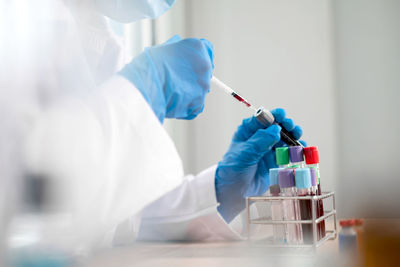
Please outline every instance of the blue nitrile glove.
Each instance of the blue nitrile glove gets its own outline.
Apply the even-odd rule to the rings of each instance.
[[[211,43],[204,39],[199,39],[191,38],[182,40],[177,34],[164,44],[148,48],[123,68],[120,73],[137,87],[162,123],[165,118],[192,119],[202,112],[206,95],[209,91],[213,68],[213,47]]]
[[[244,120],[235,133],[230,146],[227,152],[219,163],[216,171],[215,180],[215,184],[217,200],[219,204],[218,211],[228,223],[239,213],[245,208],[245,200],[247,196],[262,195],[269,189],[269,169],[277,167],[275,160],[275,147],[283,145],[280,140],[280,133],[281,127],[277,125],[272,125],[265,129],[263,125],[259,123],[255,117],[252,117]],[[274,116],[276,121],[282,124],[287,130],[291,132],[296,139],[300,138],[302,134],[302,130],[300,126],[295,126],[292,120],[285,117],[285,111],[282,109],[277,109],[270,111]]]

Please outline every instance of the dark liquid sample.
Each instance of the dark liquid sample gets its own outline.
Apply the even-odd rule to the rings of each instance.
[[[326,232],[325,231],[325,220],[324,220],[317,224],[318,228],[318,233],[319,237],[318,238],[319,240],[325,237]],[[322,200],[317,200],[317,218],[318,218],[324,215],[323,200],[321,199]],[[321,195],[321,188],[320,184],[318,184],[317,193],[317,195]]]
[[[312,200],[304,199],[300,199],[299,202],[301,218],[301,220],[311,220],[312,218]],[[302,226],[303,240],[304,244],[312,244],[314,240],[313,237],[313,225],[311,224],[302,224]],[[298,195],[301,196],[307,196],[305,195]]]
[[[276,185],[271,185],[269,189],[270,189],[270,194],[273,196],[279,196],[280,192],[280,187],[277,183]]]

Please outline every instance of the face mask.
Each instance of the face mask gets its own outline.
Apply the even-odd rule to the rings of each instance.
[[[126,23],[133,22],[142,19],[149,18],[153,19],[161,15],[167,11],[174,4],[175,0],[94,0],[96,8],[103,14],[114,20],[119,22]]]

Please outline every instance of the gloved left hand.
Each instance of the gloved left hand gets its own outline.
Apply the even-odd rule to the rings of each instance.
[[[206,95],[209,91],[213,68],[213,47],[211,43],[204,39],[191,38],[182,40],[178,35],[176,35],[162,45],[146,48],[144,52],[135,58],[123,68],[120,74],[129,80],[137,87],[151,107],[161,122],[166,118],[192,119],[202,112]]]
[[[228,223],[239,213],[245,208],[245,200],[247,196],[262,195],[269,189],[269,169],[277,167],[275,160],[275,146],[281,146],[284,144],[280,140],[280,133],[281,127],[277,125],[272,125],[265,129],[263,125],[256,120],[255,116],[250,118],[245,119],[234,135],[230,146],[227,152],[219,163],[216,171],[215,180],[215,185],[217,201],[219,202],[218,211]],[[301,138],[302,132],[300,126],[295,126],[292,120],[285,117],[285,111],[282,109],[276,109],[271,111],[277,121],[297,139]]]

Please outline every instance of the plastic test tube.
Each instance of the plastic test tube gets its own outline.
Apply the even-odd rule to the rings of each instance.
[[[284,168],[285,168],[289,167],[289,148],[287,147],[277,147],[275,151],[276,155],[276,163],[279,167]]]
[[[355,223],[354,220],[341,220],[340,222],[341,230],[339,233],[338,237],[339,241],[339,252],[350,256],[354,256],[357,252],[357,234],[353,227]]]
[[[316,173],[317,179],[317,195],[321,195],[322,194],[320,181],[320,177],[319,162],[320,162],[319,157],[318,147],[314,146],[312,147],[308,147],[304,148],[304,154],[306,165],[306,167],[313,168],[314,168]],[[324,216],[323,200],[318,200],[317,203],[317,217]],[[318,224],[318,229],[320,237],[322,239],[325,235],[325,221],[323,221]]]
[[[305,166],[304,158],[303,147],[301,146],[290,146],[289,149],[290,167],[295,168],[304,168]]]
[[[296,196],[295,180],[294,179],[293,169],[284,169],[279,171],[279,183],[281,194],[281,196]],[[301,228],[300,224],[290,223],[292,224],[286,224],[285,230],[286,240],[288,244],[301,244],[302,242]],[[282,202],[283,210],[283,214],[284,220],[298,220],[300,219],[297,215],[296,209],[298,202],[295,200],[283,200]]]
[[[280,194],[280,190],[278,178],[279,171],[283,169],[281,168],[273,168],[269,170],[270,185],[269,189],[270,191],[270,195],[273,196],[279,196]],[[274,243],[279,244],[283,244],[285,241],[285,225],[283,224],[275,224],[277,225],[273,225],[273,235]],[[283,214],[282,204],[280,200],[274,200],[272,201],[271,202],[271,214],[272,220],[282,220],[284,219]]]
[[[317,187],[317,181],[316,172],[315,168],[309,168],[310,172],[311,182],[311,195],[317,195],[318,188]],[[317,240],[321,240],[321,236],[320,223],[319,226],[317,224]],[[316,211],[316,216],[317,218],[321,216],[320,214],[319,207],[319,203],[317,200]]]
[[[302,146],[302,144],[297,140],[293,137],[292,133],[291,133],[284,128],[281,124],[276,122],[274,117],[271,112],[267,110],[262,107],[260,107],[256,112],[254,116],[263,126],[268,127],[273,124],[277,124],[278,125],[282,128],[280,132],[281,140],[290,146]]]
[[[312,195],[311,173],[309,168],[301,168],[299,169],[295,169],[295,179],[297,192],[297,196],[308,196]],[[299,199],[300,216],[301,220],[312,220],[312,199]],[[313,238],[313,224],[301,224],[302,231],[303,237],[303,242],[306,244],[312,244],[314,239]]]
[[[314,168],[316,172],[317,178],[318,195],[322,194],[321,193],[320,178],[319,161],[320,163],[319,156],[318,147],[314,146],[312,147],[307,147],[303,149],[304,153],[305,160],[306,164],[306,167],[313,168]]]
[[[317,189],[318,191],[317,185],[317,181],[316,172],[315,168],[308,168],[310,172],[311,182],[311,194],[313,195],[317,195]]]

